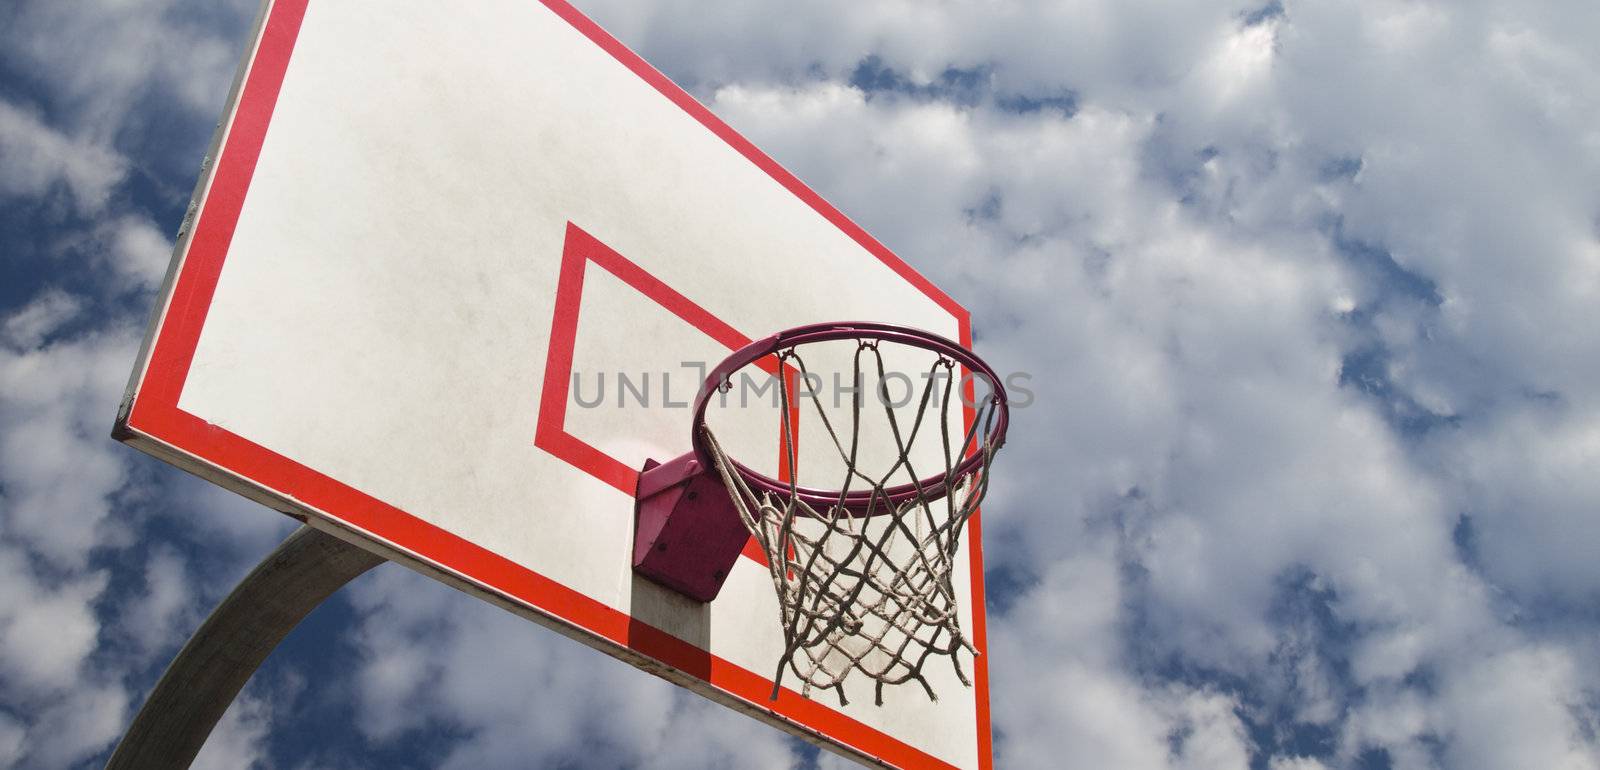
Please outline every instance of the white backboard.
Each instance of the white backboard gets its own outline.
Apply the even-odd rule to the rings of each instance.
[[[117,436],[164,459],[717,700],[852,756],[898,767],[989,767],[987,659],[970,661],[974,687],[940,677],[936,703],[915,686],[892,688],[878,707],[864,681],[847,706],[787,690],[768,700],[782,639],[772,584],[756,558],[741,559],[716,601],[701,605],[635,576],[631,569],[634,482],[644,458],[668,459],[688,450],[690,411],[682,406],[698,384],[685,362],[714,364],[743,342],[800,324],[841,320],[885,321],[922,328],[971,344],[966,311],[598,26],[561,1],[279,0],[266,6],[174,258],[158,318],[137,364]],[[979,520],[973,519],[957,576],[969,638],[985,651]],[[617,403],[617,375],[651,376],[648,405]],[[588,409],[573,398],[608,375],[607,401]]]

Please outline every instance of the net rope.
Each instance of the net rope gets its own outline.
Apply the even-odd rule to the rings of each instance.
[[[790,387],[786,377],[779,377],[782,448],[791,470],[787,494],[754,491],[738,472],[708,426],[703,428],[712,459],[743,521],[765,553],[778,600],[785,647],[777,665],[771,697],[776,699],[786,674],[799,678],[801,694],[809,698],[814,690],[833,690],[846,705],[845,681],[856,672],[874,681],[875,702],[882,706],[885,686],[917,682],[931,699],[938,700],[925,667],[937,658],[947,658],[961,684],[971,687],[959,653],[979,654],[962,629],[954,578],[961,536],[987,490],[990,461],[998,447],[988,441],[997,408],[993,397],[978,405],[972,422],[957,445],[951,439],[950,400],[956,388],[956,363],[940,354],[930,367],[913,420],[903,427],[887,394],[886,367],[877,340],[860,340],[853,358],[856,384],[861,383],[864,362],[877,368],[879,396],[898,457],[875,476],[858,467],[865,400],[860,386],[853,391],[847,437],[828,416],[814,387]],[[838,503],[820,510],[797,496],[800,471],[791,423],[791,399],[798,397],[812,404],[845,467]],[[938,400],[937,418],[944,463],[943,484],[924,487],[910,454],[933,420],[927,417],[941,374],[951,384]],[[793,349],[777,353],[780,363],[795,366],[801,383],[812,382],[803,358]],[[916,489],[910,498],[893,505],[885,490],[908,479]],[[866,505],[853,511],[843,505],[846,495],[858,490],[870,491]],[[957,479],[956,468],[973,451],[982,459],[976,470]]]

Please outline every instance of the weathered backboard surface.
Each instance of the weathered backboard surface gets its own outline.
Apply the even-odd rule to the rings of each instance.
[[[703,606],[634,576],[630,567],[635,476],[645,458],[668,459],[688,450],[689,401],[698,382],[684,361],[714,364],[747,340],[801,324],[837,320],[885,321],[924,328],[970,344],[967,312],[625,47],[560,0],[395,1],[277,0],[266,7],[180,240],[158,314],[119,417],[117,436],[153,454],[747,713],[850,754],[899,767],[987,767],[990,762],[986,660],[969,661],[975,687],[941,677],[935,703],[914,685],[890,688],[880,708],[863,681],[843,708],[830,695],[767,697],[782,643],[772,585],[759,558],[741,559],[717,600]],[[973,520],[956,579],[967,596],[964,626],[980,650],[985,649],[979,525]],[[620,407],[617,377],[650,375],[646,407],[632,392]],[[594,387],[607,378],[604,402],[591,408]]]

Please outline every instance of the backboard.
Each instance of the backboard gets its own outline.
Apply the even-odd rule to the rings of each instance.
[[[561,0],[480,0],[476,2],[280,0],[267,1],[177,247],[157,314],[118,418],[117,437],[156,456],[716,700],[855,758],[895,767],[989,767],[991,760],[979,517],[970,523],[955,574],[976,656],[971,688],[940,679],[936,702],[916,688],[893,688],[880,707],[864,692],[845,705],[785,689],[771,701],[772,666],[782,645],[773,590],[758,548],[739,561],[715,601],[700,604],[636,576],[630,567],[635,487],[644,460],[674,457],[688,450],[688,409],[703,370],[754,338],[797,325],[845,318],[913,325],[970,345],[969,313],[644,61]],[[729,442],[756,447],[765,428],[728,431]]]

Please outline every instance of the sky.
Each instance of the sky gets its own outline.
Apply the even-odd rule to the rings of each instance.
[[[1545,768],[1600,769],[1600,275],[1600,6],[1588,0],[1239,2],[1112,0],[776,3],[768,0],[577,0],[580,7],[973,311],[977,351],[1001,369],[1031,371],[1037,400],[1014,424],[985,505],[996,766],[1011,768]],[[0,768],[97,768],[175,650],[228,589],[293,528],[293,522],[112,442],[108,433],[180,221],[257,8],[251,0],[12,0],[0,15]],[[203,750],[198,766],[219,768],[498,767],[835,768],[847,763],[430,580],[389,564],[359,579],[308,618],[250,683]]]

